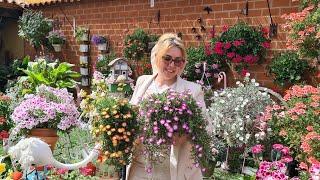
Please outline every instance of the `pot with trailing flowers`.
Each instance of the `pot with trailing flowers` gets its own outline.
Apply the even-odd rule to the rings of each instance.
[[[66,131],[72,128],[80,125],[80,121],[78,119],[80,113],[79,112],[74,102],[73,96],[68,92],[66,88],[61,89],[50,87],[43,85],[37,86],[36,93],[32,94],[26,95],[25,100],[22,101],[19,106],[16,107],[11,117],[15,124],[15,128],[13,130],[14,133],[18,133],[26,134],[30,136],[38,137],[44,141],[50,146],[51,150],[53,150],[58,139],[57,130],[62,131]]]

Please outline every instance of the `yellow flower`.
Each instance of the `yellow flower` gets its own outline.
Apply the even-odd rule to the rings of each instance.
[[[6,164],[4,163],[0,163],[0,174],[1,174],[6,171]]]

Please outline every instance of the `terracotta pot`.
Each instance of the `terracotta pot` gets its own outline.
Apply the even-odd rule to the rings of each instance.
[[[43,128],[35,128],[31,130],[28,137],[37,137],[39,138],[45,142],[49,145],[52,151],[53,151],[55,147],[59,137],[57,135],[57,131],[55,129]]]

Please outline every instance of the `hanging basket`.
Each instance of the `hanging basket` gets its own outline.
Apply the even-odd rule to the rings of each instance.
[[[35,137],[39,138],[48,144],[49,146],[52,151],[54,150],[59,137],[58,138],[57,131],[55,129],[43,128],[33,128],[35,129],[31,129],[31,130],[28,137]]]
[[[61,52],[62,48],[62,44],[52,44],[53,47],[55,52]]]
[[[103,51],[107,50],[107,43],[102,43],[104,44],[97,44],[97,46],[99,51]]]

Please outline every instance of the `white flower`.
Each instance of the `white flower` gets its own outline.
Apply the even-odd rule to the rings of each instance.
[[[242,141],[245,139],[241,136],[240,138],[239,136],[239,140]]]
[[[257,81],[255,79],[251,79],[251,82],[254,83]]]
[[[260,83],[255,83],[255,87],[256,85],[258,88],[259,84]]]

